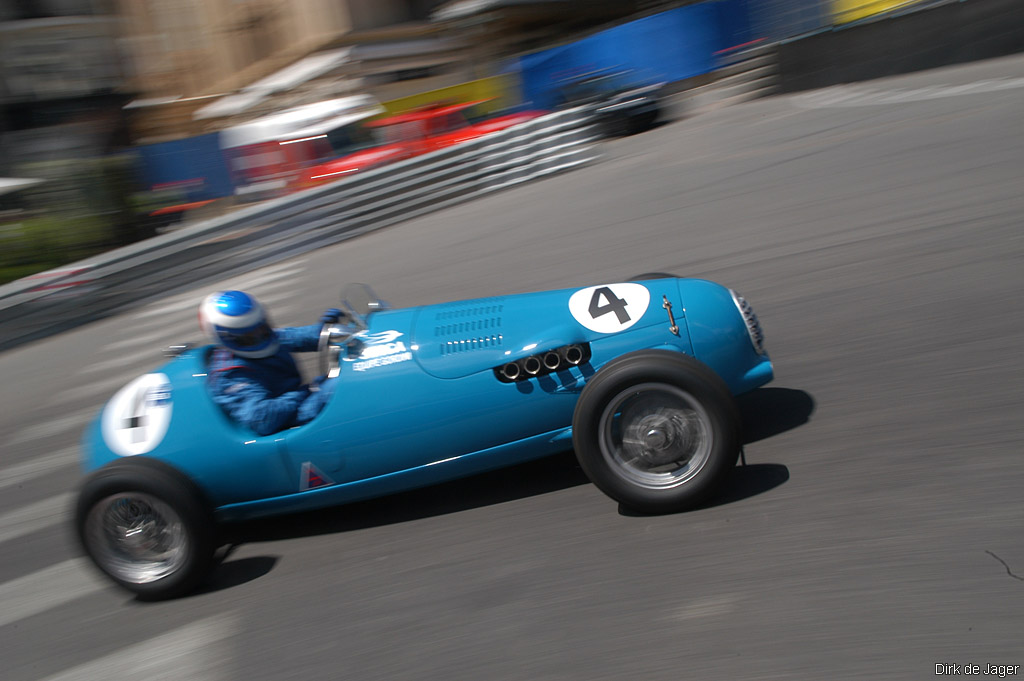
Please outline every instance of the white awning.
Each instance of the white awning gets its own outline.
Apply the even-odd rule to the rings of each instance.
[[[432,38],[419,39],[373,43],[366,43],[353,46],[352,60],[360,62],[383,59],[397,59],[446,53],[456,50],[460,47],[460,43],[448,39]]]
[[[465,19],[484,12],[521,5],[545,6],[543,5],[565,6],[574,0],[453,0],[433,10],[431,17],[432,21],[447,21]]]
[[[296,131],[291,134],[291,138],[297,140],[321,135],[338,128],[384,112],[385,110],[381,105],[372,110],[351,113],[327,119],[305,128]]]
[[[31,186],[45,182],[45,180],[33,178],[8,178],[0,177],[0,195],[10,193]]]
[[[247,86],[237,93],[222,98],[198,110],[192,116],[197,120],[234,115],[246,111],[262,100],[277,92],[290,90],[300,84],[328,72],[350,61],[351,46],[312,55]]]
[[[363,94],[322,101],[297,107],[224,129],[221,133],[220,144],[221,148],[230,148],[271,141],[285,142],[325,134],[331,130],[384,112],[384,108],[372,96]]]

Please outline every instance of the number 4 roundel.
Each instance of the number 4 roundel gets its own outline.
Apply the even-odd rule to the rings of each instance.
[[[569,300],[569,309],[572,315],[580,324],[593,331],[601,333],[613,333],[622,331],[634,325],[645,313],[650,301],[650,293],[644,285],[633,283],[616,283],[590,287],[574,292]]]

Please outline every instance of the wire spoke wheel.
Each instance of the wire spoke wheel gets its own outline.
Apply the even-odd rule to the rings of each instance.
[[[85,533],[93,548],[94,559],[107,571],[119,579],[136,584],[152,583],[173,574],[185,565],[190,549],[190,541],[181,517],[170,505],[151,495],[139,492],[125,492],[108,496],[93,507],[85,520]]]
[[[78,538],[87,555],[100,570],[117,584],[144,600],[157,600],[181,596],[193,590],[203,581],[213,567],[217,542],[217,529],[214,515],[201,490],[189,479],[165,463],[143,457],[133,457],[118,460],[94,472],[84,482],[76,505],[75,522]]]

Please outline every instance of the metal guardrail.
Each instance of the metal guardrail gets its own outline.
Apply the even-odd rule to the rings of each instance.
[[[591,109],[579,108],[553,113],[500,132],[455,146],[358,174],[332,183],[254,206],[110,252],[99,257],[67,266],[68,274],[47,278],[47,288],[40,288],[39,281],[19,280],[0,287],[0,351],[45,336],[178,289],[283,259],[524,182],[569,169],[596,160],[598,134]],[[90,272],[89,292],[75,296],[73,287],[61,287],[80,275],[82,268]]]

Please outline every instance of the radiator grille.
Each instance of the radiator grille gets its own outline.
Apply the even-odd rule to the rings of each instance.
[[[764,334],[758,319],[751,306],[748,301],[734,292],[732,292],[734,300],[744,320],[751,342],[755,349],[760,354],[765,354],[764,339]]]

